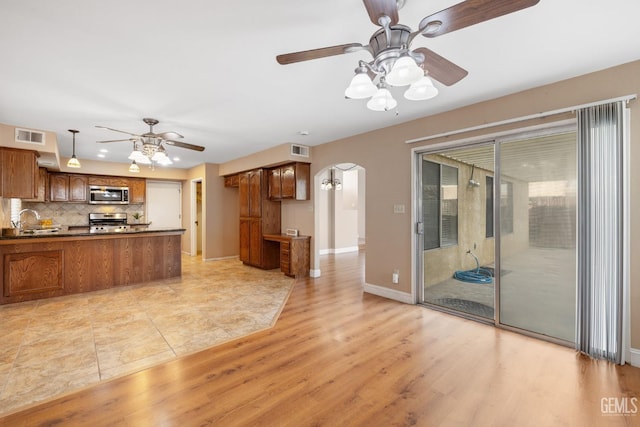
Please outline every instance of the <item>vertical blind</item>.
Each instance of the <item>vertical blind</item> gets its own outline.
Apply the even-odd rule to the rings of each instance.
[[[624,132],[623,123],[624,105],[622,101],[580,109],[577,114],[578,120],[578,269],[576,349],[592,357],[604,359],[617,363],[623,363],[622,333],[623,309],[623,157]]]

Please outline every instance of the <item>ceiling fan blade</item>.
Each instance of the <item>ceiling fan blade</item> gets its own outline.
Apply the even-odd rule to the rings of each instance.
[[[380,17],[387,16],[390,20],[389,25],[395,25],[399,22],[397,0],[363,0],[371,21],[376,25],[383,26],[383,25],[380,21]]]
[[[111,140],[107,140],[95,141],[98,143],[108,143],[115,142],[130,141],[134,141],[137,139],[135,138],[131,138],[127,139],[123,139]]]
[[[299,62],[315,59],[348,53],[364,48],[362,44],[355,43],[354,43],[340,45],[292,53],[278,55],[276,59],[279,64],[284,65]]]
[[[200,146],[179,141],[169,140],[165,140],[164,142],[168,145],[199,151],[204,151],[205,147]]]
[[[423,36],[430,38],[451,32],[511,13],[536,5],[540,0],[467,0],[424,18],[419,25],[419,29],[423,31],[429,27],[432,29],[422,33]]]
[[[140,137],[140,135],[124,131],[107,127],[103,126],[99,126],[97,125],[94,127],[98,128],[105,129],[113,131],[127,134],[133,136]]]
[[[413,50],[414,53],[419,53],[425,55],[424,68],[428,71],[428,75],[438,81],[448,86],[450,86],[456,83],[468,75],[469,72],[460,67],[434,52],[424,47]]]

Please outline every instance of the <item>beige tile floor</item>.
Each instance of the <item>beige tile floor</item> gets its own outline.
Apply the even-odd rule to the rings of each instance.
[[[183,277],[144,284],[57,298],[0,306],[0,325],[2,332],[0,348],[0,414],[117,376],[129,373],[239,337],[270,327],[276,320],[295,282],[276,270],[266,271],[244,266],[238,259],[204,262],[198,257],[183,256]]]

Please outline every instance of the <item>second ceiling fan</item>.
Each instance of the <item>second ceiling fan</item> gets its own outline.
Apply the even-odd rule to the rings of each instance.
[[[155,133],[152,128],[160,122],[156,119],[150,118],[144,118],[143,122],[149,126],[149,131],[142,134],[138,134],[103,126],[95,126],[98,128],[105,129],[129,135],[131,137],[124,139],[108,140],[96,141],[99,143],[107,143],[125,141],[131,141],[133,144],[133,150],[129,157],[134,163],[149,164],[157,163],[163,165],[167,165],[172,163],[166,153],[164,145],[169,145],[197,151],[204,151],[204,147],[176,140],[184,137],[176,132],[169,132]]]
[[[429,99],[437,94],[437,90],[427,75],[447,86],[451,86],[464,78],[468,74],[466,70],[425,47],[411,49],[411,44],[417,36],[432,38],[536,5],[540,0],[467,0],[421,19],[417,30],[413,31],[410,27],[399,24],[398,10],[404,5],[405,0],[363,0],[370,19],[376,25],[381,27],[370,37],[369,44],[352,43],[278,55],[277,62],[283,65],[364,50],[370,53],[374,59],[370,62],[360,61],[350,85],[344,93],[347,98],[360,99],[371,98],[367,105],[371,110],[386,111],[394,108],[397,104],[388,90],[388,86],[402,86],[411,85],[405,94],[406,98],[412,100]],[[372,82],[377,78],[377,86]]]

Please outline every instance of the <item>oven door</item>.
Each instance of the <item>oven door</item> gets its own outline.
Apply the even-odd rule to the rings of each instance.
[[[90,204],[128,204],[128,187],[112,187],[90,186],[89,191],[90,196],[89,201]]]

